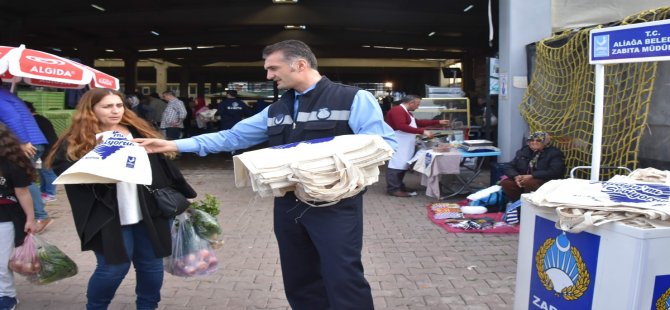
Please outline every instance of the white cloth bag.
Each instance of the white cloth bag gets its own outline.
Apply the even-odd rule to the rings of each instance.
[[[617,176],[606,182],[592,182],[588,180],[576,179],[553,180],[545,183],[534,193],[527,195],[528,199],[536,206],[555,208],[559,218],[557,225],[560,229],[571,232],[580,232],[592,226],[599,226],[606,223],[618,221],[641,228],[670,227],[670,188],[667,184],[644,182],[621,176]]]
[[[301,201],[309,204],[321,206],[332,205],[342,199],[354,196],[362,191],[365,187],[378,181],[379,171],[378,167],[391,158],[393,152],[389,145],[378,135],[344,135],[331,138],[315,140],[247,152],[233,157],[235,173],[235,183],[237,187],[249,186],[262,197],[272,196],[280,197],[292,190]]]
[[[102,139],[101,143],[71,166],[56,179],[52,184],[74,184],[97,183],[111,183],[124,182],[148,185],[152,184],[152,172],[148,156],[145,149],[130,141],[122,134],[117,131],[107,131],[96,135],[96,139]]]

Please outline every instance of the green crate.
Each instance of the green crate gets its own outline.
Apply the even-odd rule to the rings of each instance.
[[[32,102],[38,114],[43,114],[48,111],[53,110],[60,110],[64,109],[65,105],[65,97],[64,92],[57,92],[35,91],[20,91],[16,94],[23,100]]]
[[[72,120],[72,116],[75,110],[49,110],[41,114],[51,121],[57,134],[59,136],[69,128],[71,124]]]

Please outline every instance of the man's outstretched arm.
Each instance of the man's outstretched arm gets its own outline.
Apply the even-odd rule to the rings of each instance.
[[[161,153],[178,151],[177,144],[173,141],[154,138],[139,138],[131,140],[134,142],[139,143],[140,146],[144,147],[147,153]]]

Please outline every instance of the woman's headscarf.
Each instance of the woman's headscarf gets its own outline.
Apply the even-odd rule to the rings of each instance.
[[[196,105],[194,109],[195,112],[199,111],[201,109],[206,106],[205,99],[202,97],[198,97],[194,100],[196,101]]]
[[[538,141],[545,145],[545,146],[549,144],[550,142],[550,136],[548,133],[541,131],[536,131],[529,135],[527,139],[529,142],[535,140],[533,141]]]

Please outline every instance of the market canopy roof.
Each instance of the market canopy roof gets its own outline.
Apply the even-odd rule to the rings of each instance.
[[[425,1],[351,0],[334,1],[326,0],[306,0],[291,4],[275,4],[270,0],[130,1],[126,0],[98,2],[96,6],[88,2],[72,1],[4,1],[0,6],[0,25],[3,30],[1,42],[6,45],[24,44],[39,50],[59,50],[58,55],[86,59],[137,57],[142,58],[161,58],[178,65],[203,65],[219,62],[242,62],[259,60],[263,46],[285,39],[300,39],[310,45],[320,58],[446,59],[458,59],[470,53],[495,53],[498,37],[494,36],[490,47],[488,0],[429,0]],[[491,1],[494,29],[497,33],[497,1]]]

